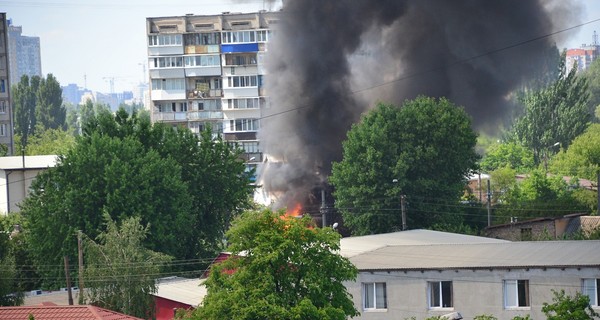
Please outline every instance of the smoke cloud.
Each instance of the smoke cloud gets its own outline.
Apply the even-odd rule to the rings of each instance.
[[[517,46],[513,45],[560,30],[568,22],[577,21],[579,11],[572,3],[512,0],[496,1],[463,0],[455,1],[427,0],[351,0],[294,0],[284,2],[280,19],[266,59],[268,74],[266,86],[271,105],[264,112],[259,135],[263,150],[268,158],[262,174],[262,183],[266,192],[276,197],[275,208],[302,203],[308,206],[318,204],[318,199],[311,199],[314,190],[324,185],[333,161],[341,161],[342,149],[341,144],[352,124],[360,120],[360,115],[381,100],[399,105],[405,100],[421,95],[444,97],[465,108],[472,117],[477,128],[497,126],[511,111],[509,96],[547,64],[543,56],[553,48],[555,39],[545,38]]]

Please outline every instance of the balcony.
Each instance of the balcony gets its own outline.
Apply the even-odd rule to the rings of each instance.
[[[158,112],[154,113],[154,120],[157,121],[187,121],[187,112]]]
[[[189,120],[193,120],[216,119],[223,119],[223,113],[219,111],[193,111],[188,114]]]
[[[220,98],[224,95],[221,89],[210,89],[208,90],[188,90],[187,93],[187,98],[190,99],[196,99],[215,98]]]

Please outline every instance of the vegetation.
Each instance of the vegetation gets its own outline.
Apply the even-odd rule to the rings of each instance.
[[[528,149],[521,145],[515,142],[508,142],[504,143],[491,145],[481,162],[481,168],[484,172],[488,172],[503,168],[508,168],[513,169],[520,173],[527,172],[535,168],[533,153]]]
[[[59,83],[52,74],[48,74],[46,79],[34,75],[31,79],[26,75],[22,76],[19,82],[12,89],[14,113],[15,115],[15,133],[20,137],[21,147],[24,148],[28,145],[29,137],[35,133],[40,127],[42,130],[51,129],[66,129],[66,110],[62,103],[62,90]]]
[[[589,109],[589,100],[588,83],[585,78],[576,76],[576,67],[567,74],[564,56],[560,59],[559,70],[559,75],[556,81],[550,85],[535,91],[528,92],[520,99],[525,108],[523,115],[516,119],[513,128],[513,137],[520,143],[530,149],[533,153],[535,163],[539,164],[547,160],[549,156],[555,152],[553,148],[557,142],[563,148],[568,148],[572,141],[584,131],[591,120],[592,115]]]
[[[445,99],[420,97],[414,100],[405,102],[401,108],[390,105],[380,104],[349,131],[347,140],[343,144],[343,161],[334,164],[330,181],[335,187],[336,207],[342,212],[345,225],[352,229],[353,234],[360,235],[387,232],[400,229],[400,195],[405,195],[408,203],[408,225],[412,228],[428,227],[437,224],[462,224],[461,214],[445,204],[457,204],[464,190],[467,176],[477,165],[478,156],[475,152],[476,136],[471,127],[471,120],[464,111]]]
[[[577,292],[573,297],[566,295],[564,290],[557,291],[553,290],[554,297],[553,298],[553,303],[543,303],[542,312],[546,315],[548,320],[592,320],[600,316],[590,305],[590,301],[589,296]]]
[[[60,156],[56,167],[41,173],[33,183],[30,195],[22,204],[22,213],[26,220],[26,238],[35,264],[39,266],[51,264],[60,265],[63,255],[76,256],[75,233],[80,229],[91,238],[95,238],[105,229],[102,216],[105,211],[118,223],[129,217],[140,217],[142,225],[149,225],[150,234],[143,243],[146,248],[173,256],[178,260],[212,256],[220,249],[222,238],[231,218],[249,205],[249,198],[252,188],[243,161],[239,159],[240,150],[234,149],[222,140],[213,140],[211,131],[204,132],[200,138],[187,130],[151,124],[149,119],[131,116],[122,110],[113,115],[105,111],[89,121],[72,149]],[[58,282],[62,278],[60,269],[40,270],[46,285]]]
[[[309,217],[299,218],[282,216],[284,212],[273,212],[269,210],[247,212],[233,222],[232,228],[226,233],[229,244],[228,250],[234,255],[221,263],[213,266],[206,284],[208,292],[203,301],[203,305],[185,317],[191,319],[344,319],[359,315],[343,283],[355,279],[357,271],[350,261],[335,253],[339,248],[340,235],[332,228],[315,228]]]
[[[105,214],[106,226],[106,231],[99,234],[96,242],[88,238],[85,247],[86,260],[85,277],[85,303],[96,305],[111,310],[146,319],[152,318],[154,307],[152,293],[156,293],[157,287],[155,278],[165,264],[170,261],[170,257],[144,248],[143,243],[149,232],[149,227],[140,225],[141,219],[137,217],[131,217],[123,220],[120,226],[107,214]]]
[[[561,152],[554,157],[550,163],[549,167],[552,172],[559,173],[565,175],[588,179],[595,181],[600,170],[600,124],[593,124],[588,127],[584,133],[575,138],[569,148]]]

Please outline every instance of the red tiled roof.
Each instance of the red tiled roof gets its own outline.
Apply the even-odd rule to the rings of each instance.
[[[140,318],[134,317],[98,307],[87,305],[55,306],[30,306],[8,307],[0,307],[0,320],[28,320],[30,315],[34,316],[35,320],[121,320],[143,320]]]

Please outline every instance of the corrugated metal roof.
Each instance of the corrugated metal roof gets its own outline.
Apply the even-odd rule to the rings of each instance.
[[[363,236],[342,238],[340,244],[340,255],[347,257],[351,257],[380,248],[388,246],[407,245],[421,245],[444,244],[490,243],[504,243],[509,241],[504,240],[482,237],[436,231],[419,229],[419,230],[402,231],[390,233]]]
[[[195,307],[199,305],[202,301],[207,292],[206,286],[203,285],[205,279],[189,279],[178,278],[168,281],[162,281],[158,283],[157,292],[153,295],[169,300],[186,304]]]
[[[600,267],[600,240],[590,240],[586,241],[543,241],[492,243],[466,244],[408,245],[399,245],[383,247],[351,257],[350,261],[360,270],[405,270],[409,269],[426,270],[466,268],[511,268],[522,267],[526,268],[595,266]]]
[[[57,155],[41,155],[39,156],[25,156],[24,163],[23,162],[23,156],[14,156],[0,157],[0,170],[8,170],[23,169],[23,167],[31,169],[42,168],[55,167],[57,159]]]

